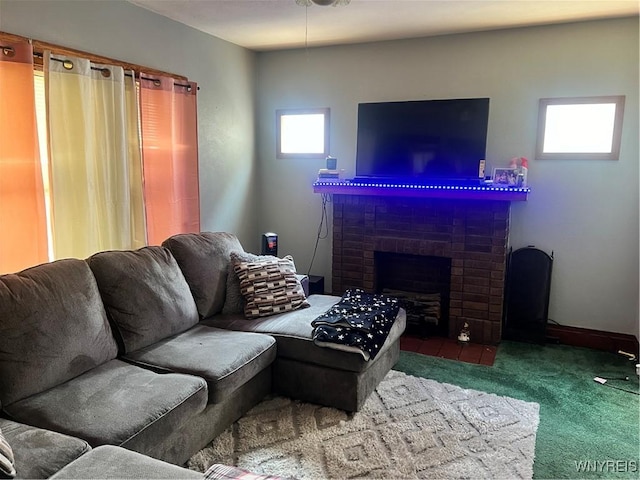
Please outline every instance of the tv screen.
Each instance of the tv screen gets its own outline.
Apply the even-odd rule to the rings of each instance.
[[[382,180],[399,180],[417,183],[442,183],[452,181],[477,181],[479,177],[479,161],[485,158],[489,107],[489,98],[426,100],[374,103],[360,103],[358,107],[356,178],[360,180],[370,178]]]

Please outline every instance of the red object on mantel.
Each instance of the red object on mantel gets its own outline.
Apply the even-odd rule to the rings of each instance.
[[[393,185],[377,184],[373,185],[349,182],[315,182],[313,185],[314,193],[320,193],[350,195],[384,196],[407,197],[438,198],[472,200],[526,201],[531,189],[524,187],[495,187],[490,185],[468,186],[441,186],[409,185],[403,184]]]

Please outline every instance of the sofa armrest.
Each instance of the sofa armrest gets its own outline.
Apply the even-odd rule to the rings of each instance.
[[[303,288],[306,297],[308,297],[310,293],[309,290],[309,279],[308,275],[298,274],[296,274],[296,277],[300,282]]]

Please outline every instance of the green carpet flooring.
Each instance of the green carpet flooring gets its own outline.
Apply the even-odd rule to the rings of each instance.
[[[555,345],[534,345],[516,342],[503,341],[498,348],[495,364],[491,367],[460,362],[403,351],[395,369],[406,373],[468,388],[538,403],[540,407],[540,421],[537,433],[534,469],[534,479],[570,478],[640,478],[640,396],[595,383],[594,377],[629,377],[629,381],[609,380],[607,384],[635,392],[639,391],[638,378],[635,373],[635,363],[619,355],[589,349]]]

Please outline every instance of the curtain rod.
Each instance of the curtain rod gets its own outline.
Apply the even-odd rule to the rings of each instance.
[[[55,61],[65,64],[65,68],[69,69],[73,68],[73,63],[69,60],[59,59],[52,56],[50,58]],[[110,76],[110,72],[108,68],[104,67],[103,68],[99,67],[91,66],[91,70],[101,71],[103,75],[108,78]],[[9,46],[4,46],[0,45],[0,49],[5,55],[12,56],[9,52],[14,52],[13,47]],[[138,78],[144,80],[152,80],[155,86],[160,86],[160,80],[148,77],[144,77],[139,73]],[[189,92],[192,87],[190,84],[174,83],[175,86],[183,87],[188,89]],[[44,54],[37,52],[33,52],[33,56],[35,57],[44,59]],[[125,73],[125,76],[135,77],[135,75]],[[200,90],[199,85],[196,90]]]
[[[131,70],[139,72],[145,71],[149,74],[170,77],[178,81],[185,82],[189,79],[185,76],[159,70],[141,65],[134,64],[111,58],[97,55],[87,52],[45,42],[31,38],[0,31],[0,42],[9,41],[9,45],[13,42],[29,42],[33,47],[34,52],[42,53],[46,50],[50,50],[53,54],[73,56],[75,57],[86,58],[92,62],[116,65]],[[10,46],[4,47],[0,45],[0,53],[6,48],[13,50]]]

